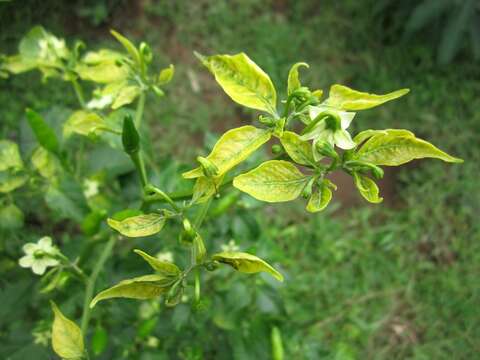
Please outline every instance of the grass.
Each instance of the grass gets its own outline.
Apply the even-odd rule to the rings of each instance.
[[[160,309],[154,313],[158,321],[151,331],[137,332],[148,322],[137,314],[139,303],[112,303],[111,308],[96,314],[96,320],[108,329],[121,329],[109,342],[140,359],[163,357],[189,359],[268,358],[270,351],[269,335],[272,324],[280,327],[288,359],[471,359],[479,352],[480,344],[476,331],[480,324],[478,313],[480,246],[478,174],[480,117],[477,104],[479,67],[459,59],[455,67],[439,67],[435,63],[433,50],[420,43],[398,44],[381,42],[380,27],[357,1],[331,2],[297,1],[200,1],[193,2],[144,1],[137,17],[126,19],[120,10],[114,13],[111,26],[153,45],[158,68],[175,63],[176,75],[165,100],[157,105],[149,101],[146,110],[152,130],[151,139],[175,139],[175,143],[165,140],[152,142],[157,159],[166,161],[173,154],[189,164],[201,148],[208,128],[219,132],[250,120],[255,115],[234,105],[193,57],[193,49],[205,53],[245,51],[272,77],[281,94],[285,93],[287,73],[290,65],[298,61],[308,61],[310,69],[301,73],[305,83],[326,90],[331,83],[344,83],[358,89],[382,93],[406,86],[413,90],[408,97],[357,116],[354,129],[405,127],[449,152],[467,160],[464,164],[451,166],[431,160],[419,161],[395,174],[391,205],[362,205],[346,209],[337,203],[336,208],[315,216],[307,216],[300,204],[257,209],[257,204],[242,196],[239,211],[220,216],[209,229],[208,247],[215,250],[232,238],[244,249],[253,249],[280,267],[288,280],[280,287],[265,278],[242,277],[227,271],[219,273],[227,282],[206,280],[203,308],[193,309],[184,304],[173,310]],[[1,130],[2,136],[17,137],[18,122],[25,106],[45,108],[65,91],[55,83],[47,83],[48,98],[44,86],[34,85],[37,75],[27,75],[0,83],[0,106],[3,120]],[[125,264],[117,261],[110,264],[118,280],[140,269],[140,262]],[[159,349],[146,346],[149,335],[160,339]],[[176,249],[172,239],[154,250]],[[96,40],[90,32],[91,41],[106,42],[106,37]],[[102,279],[108,286],[112,276]],[[130,246],[120,250],[126,255]],[[103,356],[113,356],[109,349]],[[23,274],[25,282],[32,277]]]

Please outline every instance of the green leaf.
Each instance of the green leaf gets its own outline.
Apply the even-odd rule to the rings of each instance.
[[[428,142],[417,138],[408,134],[403,136],[402,132],[390,132],[384,133],[380,133],[373,136],[360,147],[353,155],[354,159],[378,165],[397,166],[406,163],[415,159],[428,158],[436,158],[448,162],[458,163],[464,161],[460,159],[453,157],[437,148]]]
[[[163,85],[169,83],[172,79],[174,75],[174,65],[172,64],[170,64],[168,68],[162,69],[158,77],[158,85]]]
[[[291,162],[280,160],[272,160],[262,163],[261,165],[247,173],[237,176],[233,181],[233,185],[240,190],[247,193],[257,199],[268,202],[282,202],[294,200],[301,194],[303,189],[309,180],[309,176],[302,174]]]
[[[139,51],[131,41],[119,33],[113,30],[111,30],[111,34],[122,44],[132,58],[138,66],[141,64],[141,60]]]
[[[0,208],[0,229],[9,230],[14,230],[21,229],[24,224],[24,215],[22,211],[14,204],[10,204]]]
[[[55,303],[51,300],[51,306],[54,313],[54,320],[52,328],[52,345],[53,349],[57,355],[64,359],[81,359],[84,355],[84,342],[81,330],[75,323],[63,315]]]
[[[44,148],[39,146],[32,155],[31,161],[34,168],[39,172],[41,176],[51,181],[51,182],[55,182],[58,175],[62,170],[61,165],[58,159]]]
[[[63,134],[66,139],[74,133],[80,135],[87,136],[95,132],[106,128],[105,123],[101,116],[94,112],[81,110],[73,113],[67,120],[64,124],[63,129]]]
[[[170,278],[160,274],[151,274],[125,280],[112,287],[101,292],[94,297],[90,304],[90,308],[92,308],[100,301],[113,298],[119,298],[140,299],[142,300],[155,298],[166,292],[174,281]]]
[[[328,183],[324,182],[318,188],[311,196],[307,204],[306,210],[313,213],[322,211],[327,207],[330,202],[332,198],[332,191]]]
[[[303,62],[299,62],[299,63],[294,64],[291,68],[288,75],[288,95],[289,95],[295,90],[301,87],[301,84],[299,80],[299,75],[298,71],[299,67],[303,66],[307,68],[309,68],[308,64]]]
[[[147,214],[129,217],[121,221],[118,221],[111,218],[107,220],[108,225],[123,235],[129,237],[143,237],[152,235],[157,233],[161,231],[165,223],[166,219],[164,215],[157,214],[152,212],[151,214]]]
[[[243,273],[251,273],[266,272],[270,274],[274,277],[279,281],[283,281],[283,276],[269,264],[263,260],[255,256],[248,253],[240,252],[220,252],[222,253],[217,253],[212,256],[212,259],[219,262],[230,265],[236,270]]]
[[[283,135],[280,139],[281,143],[285,150],[292,160],[299,164],[304,165],[311,165],[315,164],[315,162],[312,151],[312,147],[310,143],[306,141],[300,139],[299,135],[293,132],[285,131]]]
[[[196,55],[215,77],[216,80],[227,94],[234,101],[244,106],[255,109],[265,111],[273,115],[276,113],[276,92],[273,84],[269,76],[244,53],[240,53],[235,55],[218,55],[207,57],[197,54]]]
[[[453,11],[448,22],[444,28],[438,50],[438,62],[441,64],[447,64],[456,56],[462,45],[469,24],[471,23],[472,19],[476,12],[475,8],[478,7],[478,0],[463,0],[457,11]]]
[[[161,274],[165,276],[177,276],[181,272],[179,268],[174,264],[166,261],[159,260],[158,258],[151,256],[144,252],[138,249],[135,249],[134,252],[142,257],[153,269],[157,271]]]
[[[37,140],[42,147],[51,152],[58,155],[60,154],[60,148],[58,140],[54,131],[45,121],[40,115],[31,109],[27,109],[26,112],[28,122],[34,133]]]
[[[330,89],[329,97],[327,100],[327,105],[336,108],[346,110],[362,110],[372,108],[380,105],[388,101],[396,99],[408,93],[410,89],[402,89],[383,95],[378,95],[354,90],[342,85],[335,84]]]
[[[232,129],[223,134],[217,142],[211,152],[206,159],[218,168],[218,175],[223,175],[237,165],[246,159],[261,146],[271,138],[271,131],[260,129],[250,125],[241,127]],[[201,166],[197,168],[182,174],[184,178],[188,179],[202,177],[204,174]]]
[[[84,208],[79,204],[78,199],[75,198],[73,193],[68,191],[65,189],[60,188],[55,185],[50,185],[47,190],[45,194],[45,201],[50,209],[54,210],[60,217],[65,218],[69,218],[74,220],[80,223],[85,215]]]
[[[0,172],[12,168],[19,169],[23,169],[24,165],[19,150],[18,146],[15,142],[8,140],[0,140]]]
[[[5,58],[0,64],[0,69],[5,70],[11,73],[15,74],[19,74],[36,68],[37,64],[34,60],[25,58],[19,55],[10,56]]]
[[[379,197],[379,189],[377,185],[373,180],[366,176],[357,173],[353,173],[354,182],[361,195],[369,202],[374,203],[379,203],[383,201],[383,197]]]
[[[29,177],[27,173],[23,170],[18,170],[14,168],[10,168],[4,171],[0,171],[0,193],[7,193],[12,191],[24,185],[28,181]]]
[[[94,356],[98,356],[104,352],[107,346],[108,342],[108,332],[101,326],[97,326],[94,332],[92,337],[91,344],[92,352],[96,355]]]
[[[197,233],[193,240],[193,253],[195,258],[196,264],[199,264],[203,262],[205,258],[207,253],[206,250],[202,237]]]

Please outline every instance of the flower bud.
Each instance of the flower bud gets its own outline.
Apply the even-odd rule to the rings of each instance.
[[[145,63],[149,63],[152,61],[153,57],[153,55],[150,46],[144,42],[142,42],[139,47],[140,53]]]
[[[138,152],[140,148],[140,138],[132,118],[129,114],[124,119],[123,125],[122,136],[122,141],[124,150],[127,154],[131,155]]]
[[[271,148],[272,153],[276,155],[282,154],[283,152],[283,148],[282,146],[278,144],[274,144]]]
[[[330,143],[326,141],[316,142],[315,146],[318,153],[324,156],[332,158],[338,158],[338,155],[334,149],[333,145]]]

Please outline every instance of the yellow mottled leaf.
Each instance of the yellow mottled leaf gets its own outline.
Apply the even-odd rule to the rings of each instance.
[[[301,193],[308,181],[310,177],[303,174],[291,162],[280,160],[272,160],[264,163],[247,173],[238,176],[233,180],[233,185],[240,190],[247,193],[259,200],[270,202],[281,202],[290,201],[296,199]]]
[[[273,83],[267,74],[244,53],[240,53],[235,55],[218,55],[207,57],[197,55],[205,66],[212,72],[216,80],[227,94],[236,102],[247,107],[268,112],[272,114],[276,113],[276,92]]]
[[[458,163],[463,161],[444,152],[428,142],[417,138],[412,135],[399,132],[386,132],[377,134],[368,139],[353,155],[354,159],[378,165],[397,166],[406,163],[415,159],[426,158],[436,158],[448,162]]]
[[[81,330],[75,323],[63,315],[54,302],[51,302],[51,306],[54,313],[54,320],[52,328],[52,347],[56,354],[62,358],[70,360],[83,358],[84,354],[84,342]]]
[[[312,151],[312,147],[310,143],[306,141],[300,139],[299,135],[293,132],[285,131],[283,135],[280,139],[281,143],[285,150],[292,160],[299,164],[304,165],[310,165],[315,164],[315,162]]]
[[[379,95],[357,91],[342,85],[335,84],[330,89],[329,97],[327,100],[327,105],[333,107],[345,110],[362,110],[372,108],[380,105],[388,101],[396,99],[408,93],[410,89],[402,89],[383,95]]]
[[[332,191],[328,185],[324,183],[319,188],[314,191],[309,200],[307,204],[306,210],[313,213],[318,212],[323,210],[327,207],[330,202],[332,198]]]
[[[175,280],[170,277],[166,277],[160,274],[150,274],[122,281],[116,285],[97,294],[91,302],[89,307],[92,308],[100,301],[113,298],[146,299],[150,299],[155,298],[166,292]]]
[[[217,142],[211,152],[206,159],[218,168],[218,175],[222,175],[246,159],[261,146],[269,140],[271,136],[271,131],[260,129],[250,125],[232,129],[223,134]],[[197,168],[182,174],[184,178],[190,179],[200,177],[204,175],[201,167]]]
[[[129,217],[121,221],[118,221],[111,218],[107,220],[109,226],[121,233],[123,235],[129,237],[140,237],[149,236],[160,232],[164,225],[166,220],[166,218],[162,215],[154,213],[148,214],[140,215]]]
[[[366,176],[356,173],[354,173],[353,177],[355,185],[359,191],[362,196],[368,201],[372,203],[379,203],[383,201],[383,197],[379,197],[379,189],[377,185],[373,180]]]
[[[144,252],[138,249],[135,249],[134,252],[142,257],[153,269],[157,271],[161,274],[165,276],[173,276],[177,275],[181,272],[179,268],[174,264],[170,262],[163,261]]]

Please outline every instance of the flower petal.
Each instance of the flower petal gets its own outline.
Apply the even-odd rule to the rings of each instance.
[[[35,243],[26,243],[22,248],[24,252],[28,255],[32,255],[38,248],[38,245]]]
[[[33,273],[37,274],[38,275],[42,275],[45,273],[46,267],[42,260],[38,260],[33,262],[32,269]]]
[[[45,251],[48,248],[52,246],[52,241],[51,237],[47,236],[44,237],[43,237],[38,241],[38,245],[39,245],[41,249]]]
[[[322,119],[311,129],[300,137],[300,139],[306,141],[317,138],[326,128],[326,120]]]
[[[26,255],[19,259],[19,265],[24,268],[28,268],[32,266],[34,262],[34,257],[30,255]]]
[[[355,112],[349,112],[339,111],[339,115],[341,119],[341,128],[345,130],[346,129],[348,128],[356,114]]]
[[[357,145],[353,141],[350,135],[347,131],[343,130],[339,130],[334,133],[334,141],[337,146],[345,150],[351,149],[355,147]]]
[[[60,262],[56,259],[49,257],[44,257],[46,258],[42,259],[43,263],[46,267],[50,267],[57,266],[59,263]]]

